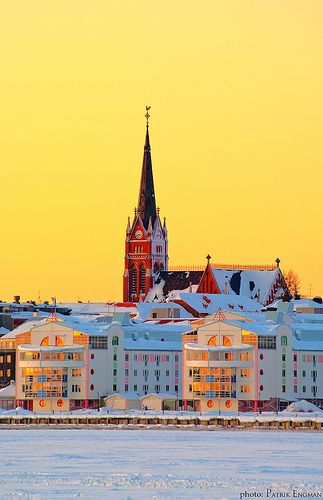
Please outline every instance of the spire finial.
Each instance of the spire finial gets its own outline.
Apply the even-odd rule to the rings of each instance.
[[[151,108],[151,106],[147,106],[146,104],[146,112],[145,116],[146,120],[146,125],[148,129],[149,126],[149,120],[150,116],[149,111]]]
[[[208,254],[206,257],[208,263],[209,265],[209,262],[211,258],[212,257]]]

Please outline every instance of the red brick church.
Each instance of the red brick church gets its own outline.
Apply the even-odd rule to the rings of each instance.
[[[165,217],[162,224],[156,202],[153,174],[149,133],[149,111],[150,107],[146,107],[146,134],[138,202],[132,223],[129,216],[126,232],[125,249],[125,265],[123,277],[123,302],[157,301],[161,302],[172,296],[176,292],[241,295],[257,300],[264,305],[270,304],[276,299],[285,297],[289,292],[279,265],[279,259],[271,266],[227,266],[210,264],[208,255],[208,262],[206,268],[196,269],[168,270],[168,240],[166,222]]]

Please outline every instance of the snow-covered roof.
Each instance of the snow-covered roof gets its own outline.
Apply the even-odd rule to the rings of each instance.
[[[169,393],[151,393],[140,397],[140,400],[143,401],[149,398],[153,398],[152,397],[163,400],[176,400],[178,399],[178,395],[177,394]]]
[[[3,327],[0,327],[0,334],[1,336],[6,334],[10,332],[10,330]]]
[[[210,314],[215,314],[219,309],[238,312],[247,311],[253,312],[256,311],[261,311],[262,306],[258,301],[242,296],[219,294],[188,293],[187,293],[180,293],[168,300],[176,303],[180,302],[185,308],[185,304],[191,309],[199,313]]]
[[[138,340],[128,339],[124,339],[124,349],[127,350],[153,351],[182,351],[182,345],[181,341],[177,342],[164,341],[154,340],[139,338]]]
[[[215,280],[223,294],[244,296],[253,299],[259,298],[260,302],[264,304],[268,298],[269,293],[272,287],[280,273],[280,268],[275,268],[272,270],[260,270],[222,269],[211,267],[211,270]],[[283,295],[283,289],[282,292],[278,297]]]
[[[278,325],[270,322],[262,322],[260,323],[244,321],[234,320],[226,320],[225,323],[230,324],[234,326],[236,326],[246,331],[248,331],[257,335],[276,335],[276,330]]]
[[[9,385],[1,389],[0,390],[0,398],[15,397],[16,391],[16,387],[14,382],[12,381]]]
[[[152,312],[152,308],[157,309],[170,309],[172,306],[172,304],[166,303],[147,302],[137,303],[138,315],[136,319],[139,319],[143,321],[144,321],[151,317]],[[193,316],[185,310],[181,305],[177,304],[174,308],[180,311],[180,318],[190,318]]]
[[[140,399],[140,395],[138,392],[134,392],[128,391],[130,392],[116,392],[111,394],[104,398],[104,401],[111,399],[116,396],[124,399],[131,400],[138,400]]]

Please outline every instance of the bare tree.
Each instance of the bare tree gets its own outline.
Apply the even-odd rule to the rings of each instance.
[[[298,273],[291,269],[288,272],[284,273],[284,278],[289,290],[292,296],[293,295],[300,295],[300,279]]]

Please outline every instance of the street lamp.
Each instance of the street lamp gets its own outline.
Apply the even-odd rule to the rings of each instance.
[[[100,409],[100,397],[99,392],[97,392],[98,406],[97,411],[101,410]]]

